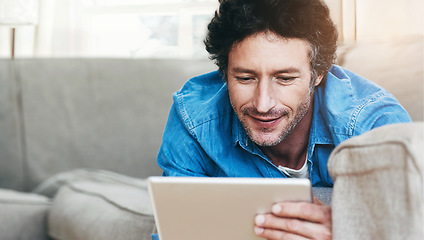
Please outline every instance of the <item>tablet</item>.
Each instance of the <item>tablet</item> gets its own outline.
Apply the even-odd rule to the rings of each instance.
[[[148,188],[153,206],[156,224],[160,240],[249,240],[262,239],[254,234],[254,218],[257,214],[271,212],[272,203],[288,201],[312,201],[311,183],[308,179],[262,178],[214,178],[192,177],[148,177]]]

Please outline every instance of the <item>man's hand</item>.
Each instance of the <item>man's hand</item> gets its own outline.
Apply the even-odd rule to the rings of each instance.
[[[274,240],[283,239],[287,240],[302,239],[307,239],[328,240],[332,239],[332,221],[331,208],[318,200],[314,197],[314,203],[300,202],[285,202],[275,204],[272,208],[272,212],[268,214],[260,214],[255,217],[255,226],[254,230],[257,235],[268,240]]]

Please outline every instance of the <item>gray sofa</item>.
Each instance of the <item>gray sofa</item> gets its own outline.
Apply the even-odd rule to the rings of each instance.
[[[186,80],[195,75],[215,70],[215,66],[210,61],[168,60],[81,59],[22,59],[14,61],[0,60],[0,158],[0,189],[0,226],[0,239],[47,239],[48,234],[57,239],[120,239],[123,230],[119,226],[137,229],[136,222],[130,218],[141,219],[145,222],[137,239],[147,239],[155,229],[150,207],[142,208],[149,204],[149,199],[138,198],[139,192],[146,192],[144,181],[138,181],[152,175],[160,175],[161,171],[155,162],[172,99],[172,93],[180,88]],[[100,208],[101,203],[115,207],[116,211],[134,216],[122,216]],[[54,201],[53,198],[60,188],[60,193]],[[91,220],[97,223],[90,226]]]
[[[215,66],[209,60],[73,59],[18,59],[13,61],[4,59],[0,62],[0,240],[27,239],[35,240],[42,239],[78,240],[87,239],[150,239],[150,234],[156,231],[144,179],[149,176],[162,174],[156,164],[156,155],[160,145],[163,130],[172,101],[172,93],[180,88],[186,80],[195,75],[215,70]],[[340,48],[338,63],[376,82],[393,93],[404,106],[416,122],[423,120],[423,50],[422,36],[385,43],[370,43],[346,45]],[[324,201],[330,202],[331,193],[315,189]]]

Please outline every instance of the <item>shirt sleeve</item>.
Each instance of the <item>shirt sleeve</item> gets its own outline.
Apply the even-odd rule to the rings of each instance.
[[[355,125],[356,125],[354,135],[358,135],[375,128],[386,125],[400,123],[411,122],[411,119],[408,113],[394,97],[390,95],[383,95],[382,97],[368,103],[359,111],[357,117]]]
[[[204,169],[204,160],[207,156],[195,137],[191,134],[183,123],[174,104],[171,108],[170,112],[163,136],[163,139],[161,147],[159,151],[157,160],[159,166],[164,170],[163,175],[166,176],[197,176],[195,177],[207,176]]]

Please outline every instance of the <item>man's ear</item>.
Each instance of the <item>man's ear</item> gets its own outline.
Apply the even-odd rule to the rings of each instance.
[[[321,75],[317,76],[317,77],[315,81],[315,85],[314,83],[315,87],[319,85],[321,82],[324,76],[325,75]]]

